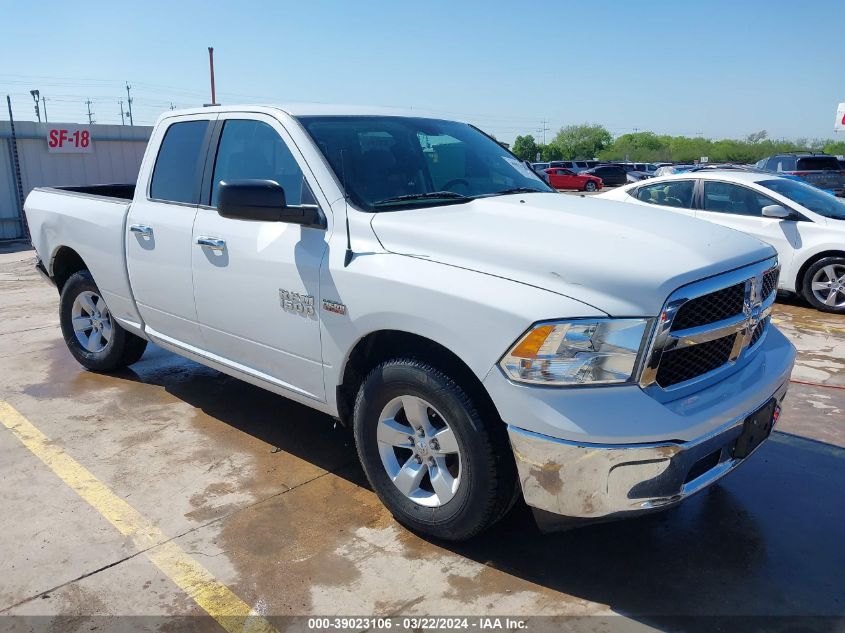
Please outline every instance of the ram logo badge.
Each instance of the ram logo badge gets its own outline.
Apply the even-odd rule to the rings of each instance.
[[[286,311],[309,317],[315,316],[314,297],[310,295],[305,295],[290,291],[279,289],[280,306]]]
[[[322,305],[324,310],[337,314],[342,315],[346,314],[347,310],[345,304],[327,299],[322,299]]]

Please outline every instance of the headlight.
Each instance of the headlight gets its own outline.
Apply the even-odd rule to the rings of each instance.
[[[500,361],[500,365],[508,377],[516,381],[538,384],[564,386],[573,385],[623,383],[633,380],[641,350],[647,337],[650,321],[646,319],[592,319],[550,322],[538,324],[528,331]]]

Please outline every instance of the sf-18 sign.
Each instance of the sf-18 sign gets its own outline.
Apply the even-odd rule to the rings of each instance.
[[[53,153],[89,153],[93,151],[93,143],[88,129],[80,126],[63,126],[49,129],[47,137],[48,152]]]

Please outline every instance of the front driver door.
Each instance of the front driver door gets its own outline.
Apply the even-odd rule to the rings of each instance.
[[[703,179],[700,209],[696,211],[696,216],[749,234],[772,245],[777,251],[781,265],[785,269],[791,264],[796,248],[800,246],[800,239],[795,220],[784,220],[762,216],[762,207],[780,203],[748,187],[732,183]]]
[[[319,268],[327,247],[326,230],[286,223],[242,220],[221,217],[216,210],[219,182],[246,179],[266,179],[276,181],[284,190],[289,205],[316,204],[307,181],[311,176],[300,154],[279,122],[264,114],[233,114],[220,116],[218,125],[222,126],[213,163],[207,168],[212,175],[207,205],[200,205],[194,226],[193,267],[195,301],[202,334],[208,351],[234,367],[276,385],[314,399],[325,401],[319,326]]]

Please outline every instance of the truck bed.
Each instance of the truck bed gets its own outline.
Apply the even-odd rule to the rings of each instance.
[[[125,200],[133,200],[135,189],[135,184],[118,184],[105,184],[82,186],[71,186],[53,187],[52,189],[94,196],[120,199]]]
[[[128,327],[141,322],[132,297],[126,265],[125,251],[126,219],[135,185],[114,184],[77,187],[36,188],[26,197],[25,208],[30,227],[32,242],[49,275],[55,276],[55,260],[60,249],[70,249],[80,257],[91,272],[113,315]]]

